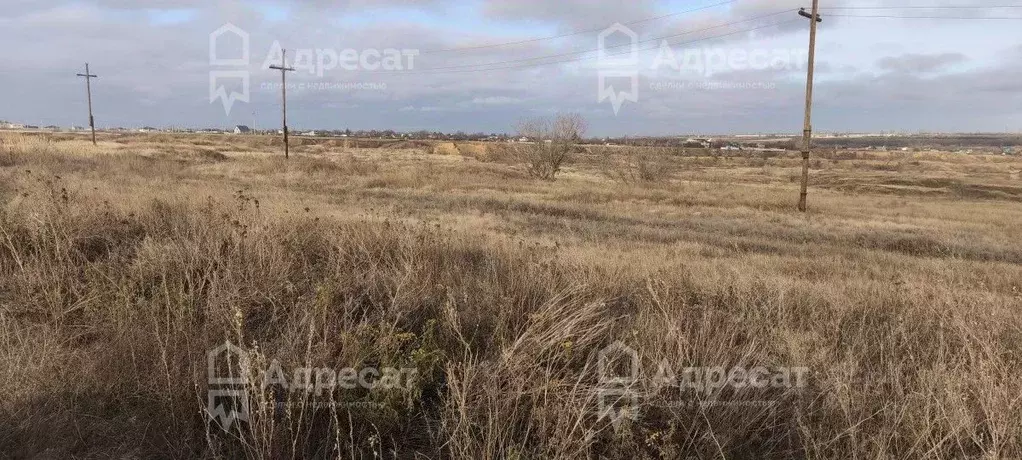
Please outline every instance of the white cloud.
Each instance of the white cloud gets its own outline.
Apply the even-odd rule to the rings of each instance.
[[[254,124],[275,127],[279,114],[279,90],[258,87],[279,82],[280,74],[252,64],[253,99],[231,120],[208,102],[208,34],[228,20],[251,33],[254,60],[258,62],[275,39],[289,49],[399,48],[438,49],[498,43],[516,38],[543,37],[541,30],[575,31],[692,8],[674,1],[654,0],[626,3],[595,0],[502,2],[484,0],[479,10],[461,9],[457,30],[429,20],[395,28],[425,14],[443,18],[453,15],[452,3],[439,1],[385,0],[389,8],[416,10],[404,18],[366,16],[338,31],[335,13],[365,7],[368,0],[350,1],[304,0],[287,21],[267,21],[258,9],[238,0],[162,0],[150,8],[195,10],[183,21],[153,27],[137,4],[126,0],[7,0],[0,27],[5,32],[7,60],[19,63],[19,72],[0,73],[3,117],[36,125],[83,123],[84,87],[74,75],[86,60],[100,77],[92,86],[96,116],[102,126]],[[296,73],[288,76],[289,83],[385,83],[385,90],[289,91],[289,116],[295,126],[368,128],[409,127],[435,130],[506,131],[530,111],[577,111],[590,114],[593,134],[653,134],[800,129],[803,72],[729,72],[711,77],[724,82],[771,82],[774,89],[681,89],[652,91],[650,80],[705,79],[673,72],[642,72],[639,103],[627,104],[616,118],[607,104],[597,103],[597,68],[583,62],[476,72],[430,73],[429,68],[497,63],[594,49],[595,32],[556,40],[537,40],[511,46],[478,48],[446,53],[424,53],[415,59],[416,71],[399,74],[335,71],[321,77]],[[937,126],[973,130],[992,113],[1004,120],[995,130],[1019,120],[1018,66],[1022,31],[1007,21],[978,24],[957,21],[901,23],[883,20],[828,18],[819,31],[818,129],[923,129],[932,120]],[[643,39],[720,24],[798,5],[760,0],[743,0],[740,7],[712,9],[636,25]],[[807,24],[791,12],[792,23],[753,33],[739,33],[686,46],[734,49],[805,49]],[[709,32],[677,36],[668,42],[685,50],[683,42],[761,25],[761,20]],[[913,78],[912,70],[934,69],[923,84]],[[893,101],[911,100],[911,112],[892,110]],[[885,68],[906,71],[874,73],[880,61]],[[650,63],[656,50],[643,54],[642,62]],[[1003,42],[1003,48],[980,45]],[[593,57],[581,52],[566,57]],[[941,74],[953,65],[954,74]]]
[[[472,100],[472,104],[485,105],[505,105],[516,104],[522,102],[522,100],[517,98],[508,97],[500,96],[492,96],[488,97],[477,97]]]

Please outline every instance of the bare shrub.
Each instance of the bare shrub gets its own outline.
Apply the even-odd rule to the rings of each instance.
[[[539,118],[527,119],[518,123],[517,130],[519,135],[528,138],[528,142],[519,144],[519,149],[530,175],[545,180],[554,180],[556,176],[570,160],[576,144],[580,142],[587,129],[587,122],[580,114],[565,114],[557,116],[553,119]]]
[[[625,183],[647,182],[651,183],[664,181],[670,178],[676,168],[669,158],[664,157],[665,152],[660,150],[646,151],[649,149],[629,149],[617,157],[605,150],[600,161],[602,171],[605,176],[613,180]]]

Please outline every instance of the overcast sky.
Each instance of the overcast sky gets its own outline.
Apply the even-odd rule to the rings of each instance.
[[[94,109],[98,126],[275,127],[280,123],[280,73],[264,66],[279,57],[273,43],[288,49],[288,63],[298,70],[289,74],[288,111],[291,129],[372,129],[512,132],[517,119],[577,111],[589,120],[593,135],[662,135],[696,133],[801,132],[809,22],[793,11],[810,0],[478,0],[464,1],[416,0],[152,0],[0,0],[0,30],[5,65],[0,74],[0,119],[39,125],[87,124],[84,81],[76,76],[88,61],[98,79],[93,82]],[[821,0],[824,21],[819,28],[814,120],[816,131],[1022,131],[1022,20],[901,19],[839,16],[1022,16],[1022,9],[990,9],[1013,2],[1000,0]],[[244,94],[243,75],[249,76],[248,102],[236,100],[228,115],[221,97],[211,102],[211,80],[227,94]],[[860,9],[869,6],[936,6],[986,6],[980,9]],[[604,54],[597,53],[600,31],[617,23],[626,25],[605,39]],[[634,74],[636,92],[616,107],[606,91],[631,93]],[[637,54],[632,58],[628,30],[635,33]],[[248,60],[242,60],[243,36],[248,36]]]

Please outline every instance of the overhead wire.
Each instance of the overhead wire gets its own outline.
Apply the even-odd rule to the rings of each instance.
[[[420,51],[420,54],[428,54],[449,52],[464,51],[510,46],[562,38],[590,33],[599,32],[607,28],[606,26],[544,37],[492,44],[451,48]],[[731,4],[737,3],[739,0],[727,0],[709,5],[638,20],[627,22],[622,24],[628,26],[665,19],[667,18],[714,8]]]
[[[596,58],[589,56],[583,56],[579,58],[558,60],[521,66],[506,66],[510,64],[515,64],[557,58],[595,53],[602,50],[598,48],[535,57],[487,63],[472,64],[438,67],[413,71],[391,71],[374,73],[399,73],[403,74],[416,73],[460,73],[468,71],[480,71],[501,70],[515,68],[521,68],[579,61]],[[795,9],[788,9],[782,11],[698,29],[671,34],[619,45],[610,46],[601,49],[605,50],[634,46],[642,43],[657,42],[655,47],[643,49],[643,51],[658,48],[660,42],[673,38],[721,28],[743,23],[767,18],[796,11]],[[714,36],[701,38],[687,42],[674,44],[674,46],[734,35],[740,33],[749,32],[792,22],[800,19],[796,18],[791,20],[782,21]],[[606,54],[606,56],[615,56],[632,53],[631,49],[624,52]],[[504,67],[485,68],[492,66],[502,66]]]
[[[599,57],[586,55],[612,49],[635,46],[639,44],[653,42],[662,43],[669,39],[768,18],[791,12],[797,11],[796,7],[766,14],[712,26],[602,48],[579,50],[533,57],[484,63],[463,64],[415,70],[373,72],[374,74],[401,75],[409,75],[486,72],[504,70],[523,69],[590,60]],[[1022,17],[990,16],[881,15],[871,14],[828,14],[827,17],[858,18],[914,19],[979,20],[1022,20]],[[953,5],[937,6],[886,6],[872,7],[858,6],[836,7],[821,7],[820,10],[851,10],[942,9],[963,10],[967,9],[980,10],[1022,8],[1022,5],[976,6]],[[606,27],[602,27],[558,35],[518,41],[469,47],[444,49],[427,51],[419,54],[473,50],[499,47],[554,39],[606,30]],[[673,47],[745,33],[786,24],[800,19],[796,19],[778,22],[678,43],[668,43]],[[728,0],[706,6],[625,23],[625,25],[643,23],[738,2],[735,0]],[[632,48],[623,52],[604,54],[604,56],[617,56],[633,53]],[[661,45],[641,48],[639,52],[657,49]],[[571,59],[557,59],[569,56],[579,56]]]
[[[1022,20],[1022,16],[937,16],[929,15],[925,16],[885,15],[863,15],[841,14],[829,14],[828,17],[859,18],[878,18],[901,19],[934,19],[957,20]]]

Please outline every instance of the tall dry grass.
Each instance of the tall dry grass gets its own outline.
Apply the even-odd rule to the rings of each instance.
[[[877,210],[888,194],[856,195],[818,191],[812,218],[760,204],[783,200],[784,172],[725,164],[703,175],[690,163],[673,182],[610,185],[599,176],[599,163],[578,165],[555,184],[534,180],[506,165],[432,159],[364,158],[342,151],[284,161],[248,156],[139,158],[130,142],[117,155],[52,140],[4,139],[0,173],[0,344],[0,453],[13,458],[795,458],[1008,458],[1022,455],[1022,318],[1022,253],[1009,200],[938,194],[914,195],[903,204]],[[419,377],[407,391],[357,389],[315,393],[248,386],[252,416],[225,433],[206,416],[207,351],[227,341],[246,346],[261,367],[276,358],[283,367],[415,367]],[[685,367],[806,367],[805,387],[685,394],[649,383],[660,362],[679,374]],[[639,395],[638,417],[616,426],[599,416],[599,350],[618,340],[637,350],[644,376],[629,389]],[[708,181],[725,174],[735,182],[730,191]],[[429,181],[413,174],[429,169]]]

